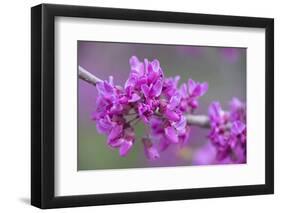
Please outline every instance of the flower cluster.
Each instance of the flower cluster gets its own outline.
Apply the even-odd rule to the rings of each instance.
[[[209,110],[209,116],[211,129],[208,136],[212,143],[215,147],[217,152],[216,158],[218,162],[233,163],[244,163],[246,160],[246,105],[236,98],[233,98],[230,103],[230,108],[229,112],[224,111],[221,106],[219,102],[214,102],[210,105]]]
[[[107,135],[107,144],[112,148],[118,148],[120,156],[126,156],[129,151],[135,142],[135,136],[134,127],[137,122],[142,121],[148,127],[148,131],[144,135],[142,141],[147,158],[151,160],[159,158],[159,152],[164,150],[172,144],[178,144],[183,146],[188,142],[190,131],[190,127],[187,123],[185,115],[192,112],[198,107],[198,99],[205,94],[208,89],[208,84],[196,82],[190,79],[178,87],[180,77],[170,78],[165,78],[163,71],[158,60],[149,61],[145,58],[143,63],[136,56],[132,56],[129,61],[131,69],[130,75],[123,87],[114,85],[112,76],[108,81],[102,81],[96,84],[98,92],[97,105],[96,110],[93,114],[93,118],[96,122],[97,129],[99,133]]]

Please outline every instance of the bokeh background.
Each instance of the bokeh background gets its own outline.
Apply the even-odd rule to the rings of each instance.
[[[107,42],[83,41],[78,41],[77,45],[78,57],[78,64],[101,79],[107,79],[110,75],[114,76],[114,83],[123,86],[130,72],[129,59],[133,54],[141,60],[145,58],[150,60],[158,59],[166,77],[180,75],[181,77],[180,83],[186,82],[188,78],[201,82],[206,81],[209,85],[209,90],[199,101],[199,107],[196,111],[196,114],[207,114],[209,104],[213,101],[219,101],[225,110],[229,107],[229,102],[233,97],[237,97],[246,103],[246,48],[220,47],[176,45],[121,43]],[[138,139],[132,149],[126,157],[120,157],[118,153],[118,149],[110,149],[106,144],[106,136],[99,134],[96,130],[95,122],[91,120],[91,114],[95,109],[97,93],[95,87],[79,79],[78,84],[78,151],[77,156],[78,166],[77,170],[113,169],[178,166],[201,165],[210,164],[215,155],[215,151],[207,140],[208,129],[204,129],[196,127],[192,127],[191,137],[187,146],[181,149],[175,146],[171,146],[161,154],[159,159],[151,161],[145,157],[142,143]],[[137,139],[141,137],[143,133],[143,125],[140,121],[136,128]]]

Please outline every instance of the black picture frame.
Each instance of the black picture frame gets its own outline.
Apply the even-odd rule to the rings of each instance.
[[[274,19],[266,18],[201,14],[155,11],[104,8],[98,7],[76,6],[46,4],[42,4],[31,8],[31,124],[31,204],[42,209],[50,208],[71,207],[97,205],[131,203],[176,200],[206,198],[212,198],[232,196],[240,196],[266,194],[270,194],[274,193]],[[69,17],[92,18],[124,20],[170,23],[197,24],[204,25],[232,26],[256,28],[264,28],[266,33],[265,62],[266,106],[265,115],[266,113],[265,158],[265,184],[257,185],[233,186],[206,188],[153,191],[122,193],[63,196],[56,197],[54,194],[55,185],[54,154],[55,111],[54,58],[54,21],[57,16]]]

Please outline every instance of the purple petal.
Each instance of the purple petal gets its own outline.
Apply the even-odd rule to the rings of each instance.
[[[119,103],[116,103],[111,107],[110,112],[115,113],[119,113],[123,110],[123,106]]]
[[[175,122],[173,126],[175,127],[177,131],[181,133],[186,131],[186,123],[187,125],[186,117],[182,115],[178,121],[179,122]]]
[[[247,126],[243,123],[239,121],[235,121],[234,123],[233,121],[232,127],[232,131],[235,135],[239,135],[243,133],[243,132],[246,127]]]
[[[185,132],[180,134],[179,137],[181,147],[185,146],[188,142],[190,137],[190,128],[188,127],[186,127],[186,131]]]
[[[124,140],[119,149],[119,155],[122,156],[126,156],[131,148],[132,148],[133,143],[132,141]]]
[[[244,105],[238,98],[234,97],[233,97],[230,103],[231,112],[232,111],[237,111],[235,110],[240,109],[244,107]]]
[[[216,122],[220,122],[220,119],[221,121],[223,115],[223,111],[219,102],[212,102],[212,104],[210,106],[208,112],[209,110],[209,116],[212,121]]]
[[[123,87],[127,88],[135,85],[137,81],[136,77],[135,77],[132,75],[130,75],[130,76],[125,83],[125,86]]]
[[[96,84],[96,88],[99,93],[103,93],[104,87],[104,81],[100,82],[97,82]]]
[[[124,139],[120,138],[121,139],[113,140],[109,141],[108,144],[110,146],[113,148],[117,148],[121,146],[121,144],[125,143],[124,142]]]
[[[165,134],[168,140],[169,140],[173,143],[178,143],[178,136],[176,130],[172,127],[169,127],[165,128]]]
[[[190,95],[193,94],[194,89],[195,89],[197,84],[196,84],[194,80],[190,79],[188,81],[188,92]]]
[[[179,105],[181,98],[179,94],[179,93],[176,94],[171,97],[171,98],[169,103],[167,107],[170,109],[168,110],[173,110]]]
[[[113,92],[113,86],[109,83],[105,81],[104,84],[104,91],[107,95],[107,93],[112,94]]]
[[[136,56],[132,56],[129,61],[131,68],[132,73],[130,74],[134,73],[138,76],[136,77],[139,77],[143,75],[144,73],[144,66],[142,62],[140,62]]]
[[[130,98],[128,102],[135,102],[141,99],[142,98],[138,95],[139,94],[133,93],[131,98]]]
[[[160,75],[156,72],[152,70],[148,73],[148,83],[151,84],[149,83],[154,83],[157,79],[159,76]]]
[[[186,97],[188,94],[188,89],[186,84],[184,82],[180,87],[179,92],[180,90],[181,96]]]
[[[175,122],[180,120],[180,115],[174,111],[170,110],[167,109],[165,112],[165,116],[170,120]]]
[[[141,88],[143,93],[146,98],[149,98],[150,90],[150,89],[146,84],[142,84],[144,85],[141,85]]]
[[[146,123],[148,122],[148,117],[150,117],[152,113],[152,112],[149,105],[145,104],[138,104],[138,113],[142,120]]]
[[[208,88],[208,84],[206,82],[202,83],[196,82],[191,79],[189,79],[188,84],[188,92],[190,96],[195,97],[199,97],[203,95],[207,92]]]
[[[102,81],[104,82],[97,83],[96,86],[97,89],[99,94],[100,95],[105,98],[109,100],[111,100],[115,98],[114,95],[116,95],[115,93],[115,89],[113,85],[112,85],[106,81]]]
[[[205,82],[201,84],[201,91],[200,96],[204,95],[208,90],[208,84],[209,83]]]
[[[166,78],[163,83],[163,93],[168,97],[169,97],[173,96],[175,92],[177,89],[177,85],[180,78],[181,77],[177,76],[173,78]]]
[[[112,86],[114,86],[113,80],[113,76],[109,76],[109,80],[108,83]]]
[[[140,62],[136,56],[132,56],[129,60],[129,62],[132,68],[133,68],[137,67]]]
[[[160,64],[158,60],[156,59],[154,59],[151,63],[153,70],[153,71],[157,72],[159,70],[160,66]]]
[[[113,127],[108,137],[110,141],[115,139],[119,137],[121,135],[123,128],[123,126],[121,125],[117,125]]]
[[[151,134],[156,135],[162,134],[163,132],[163,126],[162,128],[163,123],[161,119],[158,118],[153,116],[149,121],[150,128]]]
[[[162,90],[162,80],[158,80],[153,86],[152,88],[152,92],[151,96],[153,96],[157,97],[161,94]]]
[[[119,101],[120,104],[128,104],[126,103],[130,102],[127,97],[124,96],[120,98]]]
[[[222,161],[226,159],[229,155],[230,149],[228,148],[221,148],[223,149],[218,149],[217,151],[216,158],[218,161]]]
[[[110,130],[111,131],[113,123],[106,119],[97,119],[97,124],[96,126],[99,133],[108,134],[109,134]]]
[[[192,109],[196,109],[199,105],[198,100],[192,99],[194,100],[190,100],[188,103],[188,104]]]

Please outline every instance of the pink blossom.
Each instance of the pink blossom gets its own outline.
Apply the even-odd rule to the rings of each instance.
[[[196,82],[190,79],[180,87],[178,88],[179,77],[171,78],[165,78],[163,71],[158,60],[155,59],[151,61],[145,59],[142,63],[136,56],[132,56],[129,61],[131,71],[124,87],[115,85],[113,81],[113,77],[110,77],[108,81],[102,81],[97,84],[98,97],[96,103],[96,109],[93,114],[93,118],[96,122],[96,126],[99,133],[107,135],[107,142],[108,146],[114,149],[119,149],[119,156],[126,156],[134,145],[135,141],[134,124],[141,121],[150,128],[144,135],[143,142],[145,153],[148,159],[153,160],[160,157],[160,153],[173,144],[178,144],[182,147],[188,143],[191,129],[188,125],[184,114],[198,107],[198,99],[205,94],[208,88],[207,83],[202,83]]]
[[[219,162],[224,163],[232,163],[230,162],[238,163],[242,163],[246,162],[246,111],[245,104],[238,99],[234,97],[230,103],[230,111],[226,112],[222,110],[221,106],[218,102],[214,102],[210,105],[209,110],[209,114],[211,129],[208,136],[212,143],[216,149],[217,153],[216,157]]]

